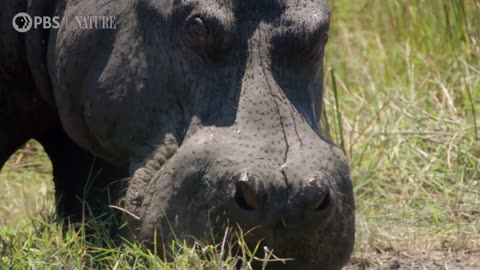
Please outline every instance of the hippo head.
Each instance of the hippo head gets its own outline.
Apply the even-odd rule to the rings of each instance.
[[[320,134],[318,126],[322,97],[323,71],[323,56],[329,28],[329,10],[324,0],[162,0],[98,1],[74,1],[66,7],[65,16],[71,17],[98,14],[116,17],[116,30],[86,29],[64,22],[53,38],[56,47],[50,51],[50,71],[61,118],[65,129],[75,141],[92,152],[119,166],[129,166],[131,175],[123,206],[136,217],[130,223],[135,238],[147,244],[169,240],[173,237],[210,240],[212,235],[223,235],[227,226],[243,231],[248,244],[266,246],[278,257],[294,259],[285,264],[278,265],[275,269],[339,269],[351,254],[354,238],[354,203],[348,162],[340,150]]]

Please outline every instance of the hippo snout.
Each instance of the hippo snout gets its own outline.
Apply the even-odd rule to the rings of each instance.
[[[172,158],[159,170],[153,173],[153,177],[145,188],[146,193],[141,205],[137,205],[129,210],[140,217],[140,224],[135,224],[136,238],[147,244],[168,242],[175,237],[185,239],[208,241],[212,240],[221,242],[228,227],[234,235],[241,235],[251,249],[260,244],[262,248],[256,256],[261,258],[268,249],[277,257],[287,259],[288,263],[279,265],[277,269],[296,269],[300,264],[302,269],[315,269],[320,264],[325,265],[325,269],[333,269],[348,259],[353,245],[354,224],[353,213],[354,205],[351,185],[346,160],[337,148],[326,142],[316,141],[318,151],[310,154],[307,148],[289,150],[291,157],[280,162],[269,154],[280,150],[270,149],[267,154],[259,149],[268,149],[265,142],[257,142],[259,147],[246,147],[242,137],[230,128],[208,128],[198,131],[182,144]],[[332,245],[339,247],[332,249]]]
[[[273,187],[267,188],[252,175],[245,172],[235,186],[234,200],[236,204],[230,207],[228,219],[236,224],[244,233],[245,240],[253,247],[259,243],[262,248],[256,256],[264,257],[266,252],[272,252],[276,257],[285,259],[285,263],[278,262],[271,265],[272,269],[329,269],[337,267],[336,260],[345,260],[351,244],[342,240],[337,236],[332,235],[331,230],[336,227],[340,229],[336,220],[341,211],[338,207],[342,203],[329,185],[325,184],[325,179],[305,179],[304,186],[296,190],[290,187],[277,188]],[[337,252],[337,256],[329,261],[325,255],[334,250],[327,248],[327,244],[335,244],[343,245],[343,251]],[[321,264],[323,268],[316,268]],[[353,231],[351,227],[347,230]]]

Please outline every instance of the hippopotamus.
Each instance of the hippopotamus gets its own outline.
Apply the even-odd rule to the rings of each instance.
[[[88,205],[94,209],[113,207],[128,225],[126,236],[149,247],[175,239],[220,240],[226,231],[242,232],[248,246],[259,245],[285,261],[270,264],[271,269],[341,269],[352,252],[355,231],[353,190],[348,161],[340,149],[321,134],[318,123],[323,99],[323,61],[330,23],[329,10],[325,0],[143,0],[120,1],[100,0],[40,0],[34,1],[18,0],[1,2],[0,74],[0,167],[26,140],[35,139],[42,145],[52,163],[58,216],[72,222],[81,219]],[[60,18],[59,28],[36,27],[25,33],[14,31],[11,20],[20,12],[35,16]],[[109,18],[109,28],[85,18]]]

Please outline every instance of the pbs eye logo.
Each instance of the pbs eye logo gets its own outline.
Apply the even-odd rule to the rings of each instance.
[[[13,18],[12,23],[13,27],[17,32],[21,33],[25,33],[29,31],[33,28],[34,29],[58,29],[60,26],[60,18],[57,16],[53,17],[43,16],[35,16],[33,17],[26,13],[22,12],[17,14]]]
[[[13,26],[16,31],[21,33],[25,33],[29,31],[32,27],[33,26],[33,22],[32,18],[29,14],[25,13],[19,13],[15,15],[12,21]]]

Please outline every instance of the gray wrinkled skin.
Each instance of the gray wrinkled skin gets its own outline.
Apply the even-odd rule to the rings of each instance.
[[[134,0],[128,1],[96,0],[84,1],[73,0],[57,4],[65,17],[96,15],[117,17],[116,30],[79,29],[63,20],[60,29],[50,31],[46,54],[49,83],[43,79],[41,69],[33,75],[46,104],[55,104],[63,128],[75,143],[117,168],[128,168],[130,172],[125,193],[120,196],[119,204],[139,219],[129,216],[130,237],[151,246],[156,235],[159,243],[171,240],[173,232],[180,239],[194,237],[208,242],[212,235],[221,239],[227,225],[247,233],[247,242],[252,245],[259,241],[281,258],[294,258],[286,264],[271,264],[272,269],[340,269],[350,256],[354,240],[354,202],[347,160],[338,148],[321,136],[317,125],[321,108],[323,76],[323,55],[329,29],[329,10],[324,0]],[[51,83],[51,92],[45,90]]]

